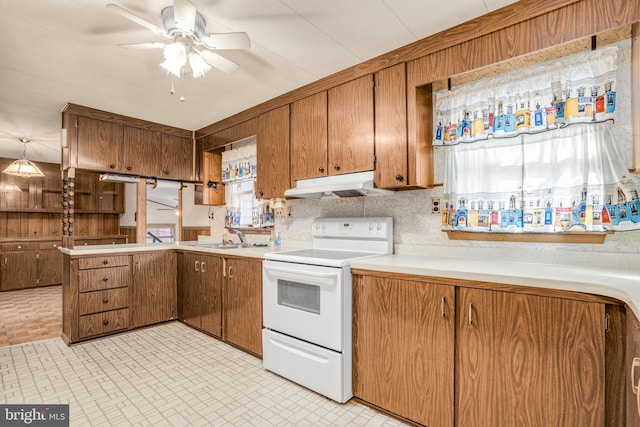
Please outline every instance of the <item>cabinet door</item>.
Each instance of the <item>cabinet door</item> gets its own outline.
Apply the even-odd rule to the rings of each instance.
[[[99,180],[99,175],[95,173],[87,171],[76,171],[76,175],[74,180],[72,192],[74,197],[74,205],[76,213],[93,213],[98,211],[96,193],[97,195],[97,187]]]
[[[123,135],[123,126],[115,123],[78,116],[77,119],[77,167],[90,170],[116,172],[124,172],[121,164]]]
[[[455,287],[413,281],[364,276],[357,276],[354,283],[353,318],[353,394],[366,401],[409,419],[430,426],[453,426],[454,402],[454,373]]]
[[[327,92],[325,91],[292,103],[291,109],[291,181],[322,176],[327,176]]]
[[[133,274],[132,287],[133,300],[131,304],[132,314],[132,327],[139,327],[174,319],[176,315],[176,302],[177,298],[176,291],[176,254],[172,252],[133,254],[132,259]]]
[[[199,254],[189,253],[184,253],[182,258],[183,262],[181,270],[181,288],[182,302],[181,300],[182,321],[187,324],[199,328],[201,327],[201,318],[200,314],[201,296],[200,282],[201,278],[200,271],[200,258]]]
[[[353,172],[374,170],[374,119],[373,82],[371,74],[329,89],[328,94],[328,149],[329,175],[335,175]]]
[[[15,252],[3,252],[1,256],[0,275],[0,291],[30,288],[38,286],[37,259],[37,251],[17,251]]]
[[[289,104],[261,115],[258,120],[258,134],[256,147],[257,155],[257,198],[264,199],[283,197],[285,190],[290,188],[290,152],[289,129]]]
[[[260,261],[233,259],[226,259],[223,300],[223,339],[255,354],[262,355],[262,265]]]
[[[201,289],[201,307],[200,311],[201,321],[201,329],[221,338],[222,324],[222,258],[214,256],[200,256],[201,264],[200,263]]]
[[[162,161],[162,148],[159,134],[149,130],[124,126],[123,131],[123,165],[126,173],[144,176],[145,177],[160,177]]]
[[[475,289],[460,288],[459,296],[457,378],[457,424],[463,426],[604,426],[605,367],[604,304]]]
[[[376,73],[375,78],[375,151],[376,155],[375,174],[375,183],[377,187],[386,188],[402,187],[406,186],[408,181],[407,158],[407,119],[406,96],[406,83],[405,64],[404,63],[384,69]]]
[[[45,286],[57,284],[61,284],[62,282],[63,261],[62,252],[56,249],[49,250],[40,250],[38,256],[38,282],[39,286]]]
[[[124,213],[124,184],[122,183],[98,181],[97,188],[97,204],[99,213]]]
[[[191,139],[176,136],[167,134],[162,134],[161,138],[162,150],[162,154],[161,175],[158,177],[187,181],[192,180],[193,170],[193,148]]]

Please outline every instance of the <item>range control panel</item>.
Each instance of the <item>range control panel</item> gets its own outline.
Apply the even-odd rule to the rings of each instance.
[[[316,238],[337,238],[387,240],[392,238],[393,228],[393,218],[389,217],[349,217],[345,218],[321,218],[314,220],[312,227],[312,235]]]

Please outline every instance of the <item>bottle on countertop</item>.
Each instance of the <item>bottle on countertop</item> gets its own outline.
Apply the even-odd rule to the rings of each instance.
[[[281,246],[281,241],[280,232],[276,230],[274,233],[274,241],[273,239],[274,247],[276,248],[280,248]]]

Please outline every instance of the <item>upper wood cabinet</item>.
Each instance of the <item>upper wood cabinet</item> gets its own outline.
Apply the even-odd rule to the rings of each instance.
[[[605,426],[605,420],[605,304],[467,288],[460,288],[459,303],[460,314],[457,321],[457,412],[456,421],[459,426]]]
[[[161,171],[160,177],[162,178],[186,181],[193,180],[194,176],[193,171],[193,149],[192,140],[188,138],[184,138],[167,134],[162,134],[161,137],[162,156]]]
[[[258,130],[256,147],[257,155],[257,165],[256,196],[261,199],[283,197],[285,190],[290,188],[290,151],[289,104],[261,115],[258,119]]]
[[[324,176],[328,175],[327,140],[328,134],[327,125],[327,92],[325,91],[291,103],[291,178],[292,182],[296,180]]]
[[[185,130],[68,103],[63,110],[63,127],[66,131],[66,142],[62,149],[62,164],[64,169],[73,168],[175,180],[194,181],[194,153],[192,139],[192,132]]]
[[[123,126],[116,123],[79,116],[76,122],[77,142],[76,146],[77,160],[76,164],[78,168],[101,171],[124,172],[122,161],[123,135]]]
[[[123,135],[124,133],[124,156],[124,168],[127,173],[137,175],[152,177],[157,177],[161,175],[162,155],[162,148],[158,133],[143,129],[128,126],[124,126]]]
[[[328,174],[333,175],[372,170],[374,169],[374,115],[373,82],[371,74],[334,87],[328,90]]]
[[[452,427],[454,423],[454,379],[455,287],[414,281],[355,275],[353,293],[353,392],[358,398],[424,425],[444,427]]]
[[[406,90],[406,83],[405,64],[404,63],[378,71],[375,75],[375,145],[376,161],[374,178],[376,187],[385,188],[404,187],[408,185],[407,123]]]

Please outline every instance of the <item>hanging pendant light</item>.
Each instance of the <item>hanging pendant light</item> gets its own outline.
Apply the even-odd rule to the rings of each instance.
[[[24,144],[23,153],[23,158],[15,161],[11,163],[8,167],[3,170],[2,173],[21,177],[25,178],[34,177],[44,177],[44,175],[37,166],[33,163],[26,159],[26,155],[27,143],[31,141],[26,138],[21,138],[18,140]]]

